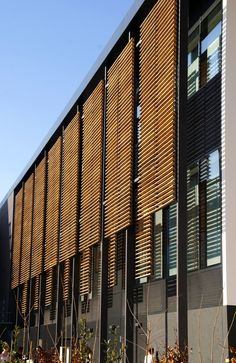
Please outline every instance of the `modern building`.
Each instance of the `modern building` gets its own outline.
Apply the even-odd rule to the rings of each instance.
[[[74,337],[78,336],[78,321],[83,316],[95,335],[90,343],[98,362],[104,362],[104,341],[109,335],[109,326],[119,325],[122,343],[127,347],[125,361],[142,363],[147,345],[161,352],[176,342],[182,347],[186,344],[193,352],[188,354],[191,363],[222,362],[228,357],[230,345],[236,347],[236,295],[234,283],[236,272],[236,230],[235,226],[236,186],[235,154],[236,150],[235,96],[236,82],[236,0],[137,0],[95,65],[57,121],[53,129],[0,205],[1,276],[0,303],[0,325],[13,323],[21,326],[21,338],[25,349],[40,344],[46,349],[56,345],[70,348]]]

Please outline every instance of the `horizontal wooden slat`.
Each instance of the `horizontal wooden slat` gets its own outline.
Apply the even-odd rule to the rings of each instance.
[[[52,267],[56,265],[58,261],[58,250],[59,228],[60,199],[61,172],[61,137],[59,137],[48,153],[47,170],[47,191],[46,214],[46,228],[45,251],[45,262],[44,269],[45,271]]]
[[[134,123],[134,54],[135,46],[134,41],[132,38],[108,71],[107,115],[106,162],[106,186],[105,197],[106,201],[105,214],[105,233],[106,237],[114,236],[114,234],[130,225],[132,221],[132,187],[133,165],[133,145]]]
[[[91,258],[91,249],[89,248],[87,249],[81,253],[80,266],[80,295],[84,295],[89,293],[90,291],[90,274],[91,268],[90,270]]]
[[[65,302],[69,302],[71,297],[71,282],[72,284],[71,277],[71,261],[72,260],[68,259],[64,261],[63,268],[63,301]]]
[[[65,260],[75,255],[77,251],[77,242],[78,238],[77,234],[78,226],[78,196],[79,186],[80,154],[79,146],[80,144],[80,116],[78,112],[76,115],[66,128],[64,132],[63,142],[62,171],[62,181],[61,214],[60,237],[60,262]]]
[[[22,316],[26,316],[28,307],[28,282],[27,282],[23,284],[22,287],[21,304],[21,313],[24,315]]]
[[[22,241],[21,258],[21,265],[20,282],[21,284],[29,280],[30,276],[30,268],[31,252],[32,232],[32,228],[33,206],[33,199],[34,177],[32,173],[25,183],[24,188],[24,196],[23,219]]]
[[[108,255],[108,287],[112,287],[116,285],[117,281],[117,267],[116,269],[117,261],[117,237],[118,236],[114,235],[109,238]]]
[[[54,286],[53,285],[53,268],[50,268],[50,269],[46,271],[45,284],[45,306],[50,306],[52,303],[52,298],[53,294],[52,292],[53,288],[57,288]]]
[[[81,197],[81,208],[80,231],[80,252],[100,242],[101,234],[101,205],[102,183],[102,163],[103,141],[103,130],[104,108],[104,83],[102,80],[97,86],[85,103],[83,107],[83,112],[84,116],[83,121],[83,150],[82,154],[83,166],[82,180]]]
[[[138,219],[143,220],[145,228],[141,235],[137,233],[136,240],[136,277],[143,277],[151,274],[152,266],[151,253],[152,237],[151,224],[152,214],[157,210],[166,206],[175,200],[176,182],[175,170],[176,158],[176,77],[177,62],[176,60],[177,48],[177,4],[176,0],[164,1],[166,0],[159,0],[145,19],[141,26],[140,31],[141,42],[140,49],[140,82],[141,130],[139,150],[139,170],[138,193]]]
[[[152,271],[152,260],[153,238],[153,217],[149,215],[145,217],[144,216],[143,220],[137,222],[137,224],[142,226],[137,226],[136,239],[135,264],[135,274],[136,278],[139,278],[151,275]]]
[[[33,225],[32,248],[32,253],[31,276],[32,278],[38,275],[42,272],[43,266],[43,255],[44,233],[44,227],[45,209],[46,187],[46,158],[45,156],[35,169],[35,175],[34,198],[34,202]]]

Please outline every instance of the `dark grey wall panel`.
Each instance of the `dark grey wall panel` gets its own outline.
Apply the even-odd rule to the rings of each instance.
[[[212,150],[220,147],[221,143],[221,74],[218,74],[195,94],[188,101],[188,110],[187,133],[187,156],[188,164],[203,157]]]
[[[188,309],[198,309],[201,307],[210,307],[222,305],[222,271],[221,267],[214,267],[209,269],[196,271],[188,274]]]

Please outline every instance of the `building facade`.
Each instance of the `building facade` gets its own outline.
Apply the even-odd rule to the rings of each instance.
[[[79,335],[79,320],[84,317],[88,326],[94,333],[90,343],[99,363],[104,361],[104,342],[109,336],[109,327],[118,324],[122,343],[127,347],[125,361],[142,363],[148,346],[160,352],[176,342],[182,347],[186,345],[193,351],[189,355],[190,362],[223,362],[229,354],[229,346],[236,346],[235,329],[236,296],[233,282],[236,270],[234,259],[235,251],[235,233],[234,224],[236,172],[234,167],[235,135],[234,111],[236,47],[234,43],[236,4],[234,0],[167,0],[139,0],[135,4],[88,76],[56,123],[54,128],[1,204],[0,214],[1,266],[1,286],[5,287],[0,294],[2,326],[13,323],[21,327],[21,339],[25,350],[40,343],[46,350],[55,345],[70,349],[74,338]]]

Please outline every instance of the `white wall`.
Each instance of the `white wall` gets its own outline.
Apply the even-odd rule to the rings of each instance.
[[[223,192],[222,197],[223,207],[222,205],[223,219],[223,243],[222,247],[223,259],[223,305],[236,305],[236,216],[236,0],[223,0],[223,28],[222,83],[222,182]]]

